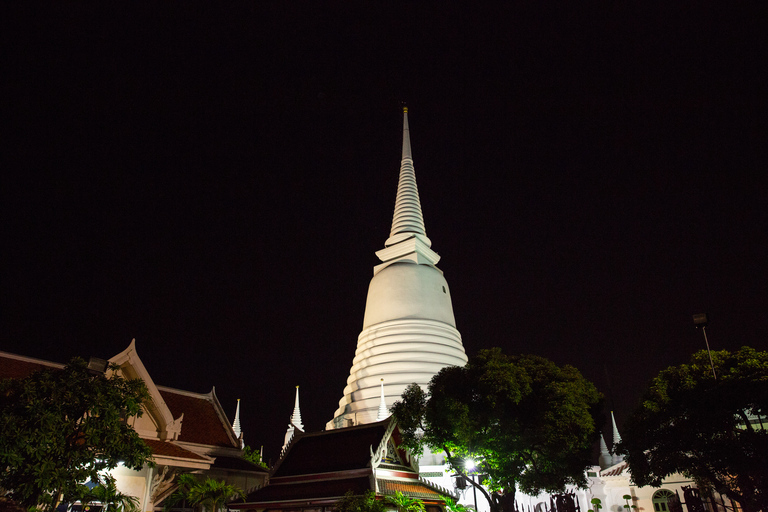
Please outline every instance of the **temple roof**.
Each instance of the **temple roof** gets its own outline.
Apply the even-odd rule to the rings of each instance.
[[[244,503],[230,503],[229,508],[259,508],[264,507],[291,508],[299,504],[331,504],[339,500],[348,492],[358,495],[370,490],[375,491],[379,497],[400,491],[408,496],[442,502],[441,492],[427,481],[419,479],[417,471],[409,465],[400,463],[383,464],[388,446],[397,445],[398,431],[393,419],[358,426],[312,433],[298,433],[286,449],[274,469],[268,485],[249,494]]]
[[[214,402],[215,398],[214,393],[200,394],[158,386],[161,396],[175,418],[184,415],[182,427],[178,440],[185,442],[215,446],[239,448],[239,443],[233,441],[234,434],[227,420],[221,417]]]
[[[63,369],[65,365],[57,363],[30,358],[14,354],[4,352],[0,352],[0,379],[9,378],[23,378],[36,371],[47,368],[59,369]]]
[[[391,495],[400,492],[412,498],[442,500],[442,495],[422,481],[415,481],[411,482],[396,480],[379,479],[378,482],[380,492],[385,495]]]
[[[239,448],[227,419],[223,416],[214,392],[206,394],[200,394],[164,387],[157,387],[163,400],[175,418],[183,416],[183,424],[178,441],[210,446]],[[23,378],[38,370],[46,368],[55,369],[64,369],[64,364],[30,358],[10,353],[0,352],[0,378]],[[184,448],[165,441],[149,439],[142,436],[155,455],[178,457],[193,460],[210,461],[209,458],[202,457]]]
[[[270,484],[263,488],[255,491],[246,497],[246,503],[232,503],[227,506],[231,508],[250,508],[256,503],[301,501],[328,500],[336,501],[342,497],[350,490],[355,494],[361,494],[370,489],[370,478],[365,476],[342,479],[308,482],[297,484]]]
[[[333,472],[352,470],[368,467],[371,459],[370,451],[371,447],[376,448],[381,441],[390,423],[386,420],[381,422],[346,428],[313,433],[298,433],[284,457],[276,466],[272,478],[306,474]]]
[[[158,456],[180,458],[204,462],[211,462],[210,458],[205,457],[177,445],[172,442],[150,439],[142,439],[151,449],[153,456]]]

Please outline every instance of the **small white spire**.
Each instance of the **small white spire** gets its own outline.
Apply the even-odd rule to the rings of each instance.
[[[302,422],[299,404],[299,386],[297,385],[296,387],[295,404],[293,413],[291,417],[291,423],[296,426],[299,430],[304,431],[304,427]]]
[[[608,450],[607,446],[602,433],[600,435],[600,453],[598,462],[601,469],[605,469],[612,465],[612,457]]]
[[[244,443],[242,437],[242,433],[240,421],[240,399],[237,399],[236,411],[232,427],[236,437],[240,440],[241,448],[242,448]]]
[[[624,460],[624,456],[616,453],[617,446],[621,442],[621,438],[619,433],[613,411],[611,411],[611,415],[613,435],[613,442],[611,452],[613,456],[612,461],[614,465],[619,463]]]
[[[387,418],[390,414],[387,408],[385,399],[384,388],[384,380],[382,377],[381,382],[381,392],[380,401],[377,418],[377,421],[381,421]]]
[[[305,430],[302,422],[299,404],[299,387],[297,384],[296,389],[295,404],[294,408],[285,437],[283,447],[285,447],[290,441],[293,436],[296,428],[301,432]]]

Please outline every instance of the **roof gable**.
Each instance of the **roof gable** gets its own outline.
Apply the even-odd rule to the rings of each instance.
[[[183,427],[178,438],[179,441],[204,445],[235,448],[241,448],[213,390],[207,394],[199,394],[166,387],[157,387],[163,400],[174,416],[183,416]]]
[[[162,440],[170,440],[177,439],[180,433],[183,418],[183,414],[174,416],[174,415],[164,401],[157,387],[139,357],[135,347],[135,339],[133,339],[127,348],[122,352],[112,357],[109,361],[120,366],[120,371],[126,379],[141,379],[145,384],[152,400],[145,404],[145,410],[151,416],[152,422],[156,429],[154,433],[148,430],[141,429],[138,424],[133,426],[142,437],[155,437]]]

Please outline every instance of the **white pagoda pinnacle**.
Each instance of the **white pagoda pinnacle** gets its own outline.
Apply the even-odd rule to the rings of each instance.
[[[403,108],[403,144],[399,180],[392,225],[389,238],[385,241],[385,248],[375,253],[383,263],[374,268],[374,275],[388,266],[399,261],[407,260],[421,264],[435,265],[441,257],[431,249],[431,242],[426,233],[412,158],[407,108]]]
[[[624,460],[624,456],[616,453],[617,446],[621,442],[621,438],[619,433],[613,411],[611,411],[611,415],[613,435],[613,442],[611,452],[613,456],[612,461],[614,465]]]
[[[302,422],[299,404],[299,387],[297,384],[296,389],[295,402],[294,409],[293,413],[291,417],[291,423],[301,430],[303,433],[304,427]]]
[[[390,240],[400,233],[416,233],[426,236],[426,232],[421,207],[412,159],[407,112],[407,108],[403,108],[403,141],[401,167],[392,226],[387,246],[391,245]]]
[[[299,387],[297,384],[296,388],[295,403],[294,408],[285,437],[283,446],[286,446],[290,441],[293,436],[296,428],[297,429],[302,432],[304,431],[304,427],[301,418],[299,403]]]
[[[605,469],[612,465],[612,457],[608,450],[605,440],[602,433],[600,435],[600,446],[599,465],[601,469]]]
[[[384,391],[384,380],[382,377],[381,382],[381,393],[379,406],[377,418],[377,421],[381,421],[387,418],[390,414],[386,405],[386,401]]]
[[[241,427],[239,415],[240,415],[240,399],[237,399],[236,411],[232,427],[236,437],[240,440],[241,448],[243,447],[244,443],[242,436],[242,432]]]
[[[431,378],[445,366],[464,366],[467,361],[460,334],[456,328],[448,283],[436,265],[440,258],[431,248],[431,242],[426,235],[413,164],[407,109],[403,108],[402,157],[392,227],[384,249],[375,253],[382,263],[374,268],[374,275],[369,286],[362,332],[358,338],[357,349],[343,395],[331,421],[325,425],[329,429],[374,422],[381,416],[382,394],[385,408],[397,401],[407,386],[414,382],[426,389]]]

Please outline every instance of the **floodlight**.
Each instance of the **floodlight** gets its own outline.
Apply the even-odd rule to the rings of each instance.
[[[706,326],[708,322],[707,315],[704,313],[699,313],[701,314],[696,314],[692,315],[694,323],[697,328],[700,326],[704,327]]]

